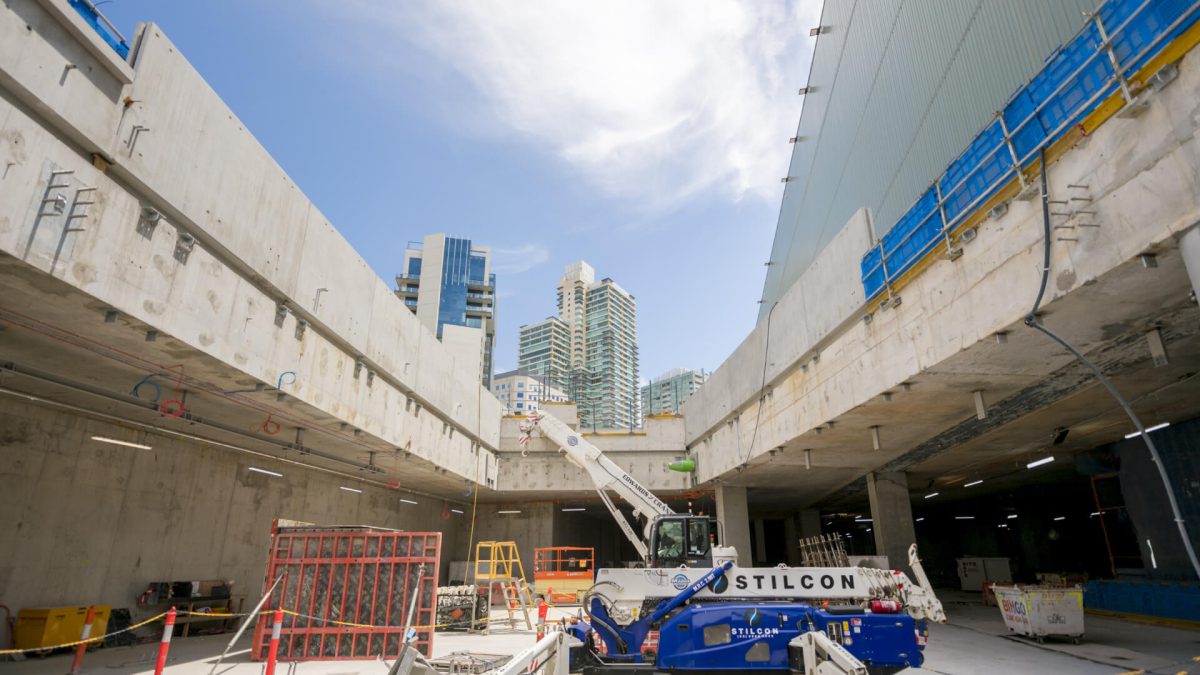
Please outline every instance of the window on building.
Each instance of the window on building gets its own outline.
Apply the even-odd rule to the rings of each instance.
[[[521,409],[523,409],[524,408],[524,404],[519,402],[516,404],[516,408]]]
[[[518,392],[515,396],[519,399],[523,399],[525,396],[524,392]]]

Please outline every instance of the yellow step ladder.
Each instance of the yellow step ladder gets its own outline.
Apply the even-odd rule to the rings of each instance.
[[[519,629],[517,621],[523,617],[526,630],[533,630],[529,610],[534,604],[531,591],[525,577],[518,550],[515,542],[480,541],[476,544],[474,578],[475,585],[486,589],[485,601],[489,606],[488,619],[481,629],[477,626],[472,626],[472,632],[489,633],[494,624],[505,623],[513,630]],[[491,600],[496,589],[500,590],[507,614],[507,619],[500,619],[490,611]],[[515,614],[515,609],[520,609],[520,616]]]

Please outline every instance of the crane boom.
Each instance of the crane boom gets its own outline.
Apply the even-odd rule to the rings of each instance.
[[[657,516],[674,515],[674,511],[620,467],[603,455],[601,451],[562,421],[551,416],[533,410],[521,424],[521,446],[525,445],[535,429],[560,448],[571,462],[584,470],[592,480],[602,499],[624,533],[644,559],[648,554],[649,528]],[[609,490],[616,493],[646,520],[646,530],[642,537],[637,536],[632,526],[607,495]]]

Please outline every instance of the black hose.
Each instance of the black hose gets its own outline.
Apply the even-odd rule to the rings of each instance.
[[[1041,305],[1048,282],[1048,277],[1050,269],[1050,252],[1051,222],[1049,208],[1048,181],[1047,177],[1045,153],[1044,148],[1040,153],[1040,173],[1043,231],[1044,240],[1043,253],[1043,265],[1039,290],[1033,306],[1024,319],[1025,325],[1033,327],[1036,323],[1037,319],[1036,315]]]
[[[617,642],[619,648],[623,654],[628,652],[628,646],[626,642],[616,629],[607,622],[592,615],[590,608],[590,604],[591,600],[594,596],[598,596],[608,601],[609,606],[613,604],[611,600],[602,594],[595,591],[596,586],[613,582],[603,582],[595,585],[585,593],[583,600],[583,609],[592,625],[597,625],[603,628],[611,634]]]
[[[1044,326],[1036,317],[1046,290],[1050,268],[1051,232],[1045,154],[1043,149],[1040,159],[1044,240],[1043,241],[1044,261],[1039,291],[1034,304],[1024,321],[1026,325],[1039,331],[1059,344],[1089,369],[1119,404],[1137,429],[1147,448],[1161,480],[1186,552],[1195,574],[1200,579],[1200,566],[1173,489],[1157,448],[1140,419],[1129,404],[1098,366],[1065,340]]]

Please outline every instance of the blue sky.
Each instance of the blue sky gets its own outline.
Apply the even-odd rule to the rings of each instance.
[[[792,3],[682,2],[479,2],[366,0],[267,2],[224,0],[112,0],[99,7],[128,36],[138,21],[155,21],[327,217],[389,285],[402,264],[405,243],[439,230],[492,247],[498,280],[497,371],[515,367],[517,328],[555,313],[555,287],[565,264],[583,258],[637,298],[642,379],[675,367],[715,369],[753,328],[788,161],[802,99],[796,93],[807,73],[813,42],[807,31],[819,21],[819,0]]]

